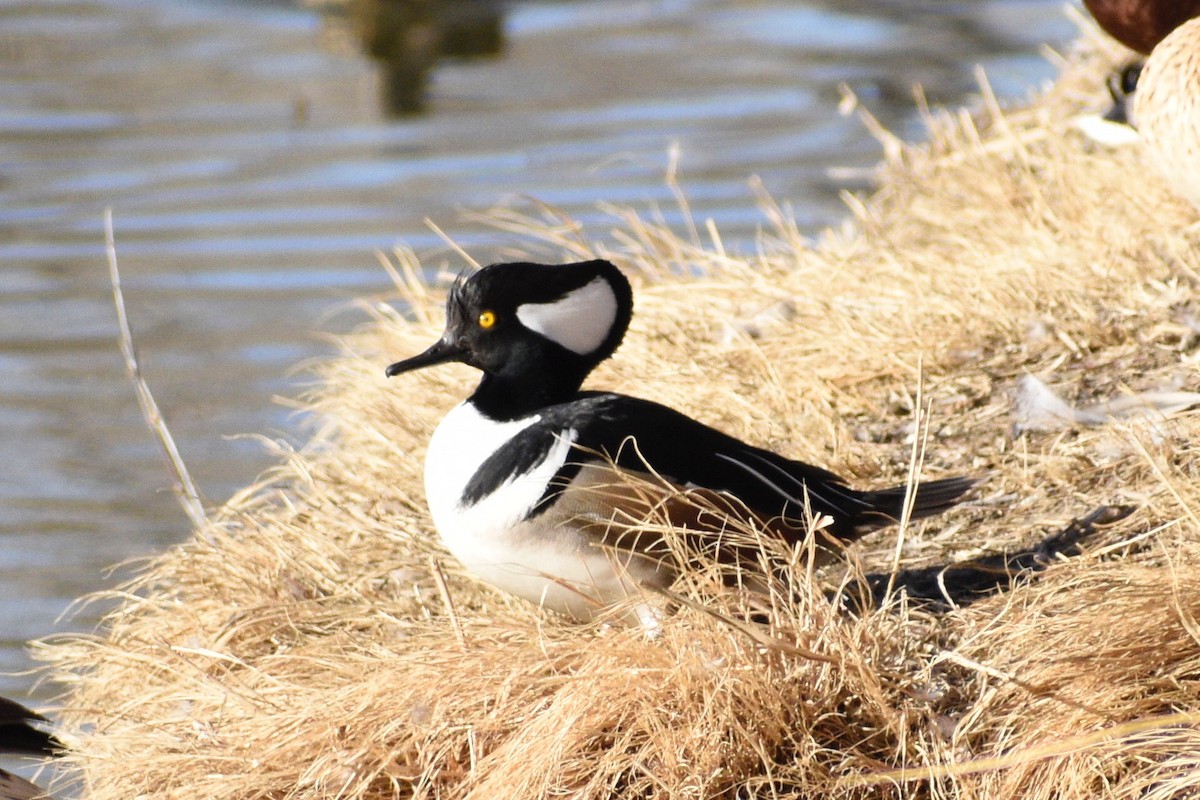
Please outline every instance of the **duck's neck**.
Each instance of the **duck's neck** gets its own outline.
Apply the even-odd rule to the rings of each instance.
[[[549,406],[569,401],[578,394],[583,377],[572,374],[567,370],[542,373],[536,381],[527,376],[515,377],[485,374],[469,401],[482,413],[489,418],[501,421],[523,418]]]

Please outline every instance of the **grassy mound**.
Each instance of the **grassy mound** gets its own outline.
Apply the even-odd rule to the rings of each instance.
[[[1094,50],[1076,57],[1053,88],[1022,111],[930,116],[930,142],[917,148],[890,143],[878,196],[852,207],[846,227],[809,242],[768,202],[762,247],[752,258],[727,254],[710,226],[673,232],[629,210],[616,210],[606,246],[551,210],[494,212],[528,256],[557,260],[608,256],[635,280],[637,315],[623,346],[589,383],[665,402],[750,441],[839,471],[865,487],[902,482],[923,442],[922,475],[981,475],[973,501],[923,525],[873,534],[841,563],[798,579],[799,593],[781,595],[765,625],[732,624],[741,600],[698,579],[675,588],[685,602],[652,639],[636,628],[572,624],[475,583],[439,548],[423,502],[422,451],[436,421],[468,392],[477,376],[465,367],[437,368],[385,382],[383,365],[424,348],[440,333],[442,291],[410,278],[420,270],[411,254],[397,253],[398,296],[344,343],[344,355],[320,367],[320,385],[302,403],[324,422],[314,441],[221,510],[210,530],[154,559],[122,596],[101,638],[65,637],[41,648],[65,688],[65,732],[88,798],[680,797],[1171,797],[1200,791],[1200,458],[1200,417],[1188,412],[1073,425],[1030,424],[1016,403],[1023,376],[1034,374],[1076,407],[1149,392],[1198,388],[1196,213],[1145,168],[1138,146],[1112,150],[1088,143],[1069,126],[1082,103],[1100,104],[1110,55]],[[836,611],[823,592],[869,568],[930,564],[1028,545],[1103,504],[1138,506],[1077,558],[1051,567],[1037,581],[973,606],[934,616],[894,597],[884,608],[853,616]]]

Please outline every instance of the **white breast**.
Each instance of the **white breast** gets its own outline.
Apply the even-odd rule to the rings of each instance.
[[[425,465],[425,484],[427,499],[436,526],[446,539],[448,529],[464,527],[458,518],[478,518],[473,527],[484,525],[500,528],[509,526],[522,519],[541,496],[549,479],[563,462],[570,442],[566,440],[561,456],[554,451],[539,469],[517,479],[467,509],[463,509],[460,503],[465,487],[486,459],[517,434],[541,419],[536,415],[508,422],[498,422],[483,416],[470,402],[464,402],[452,410],[439,424],[430,440]],[[455,545],[446,541],[453,551]]]
[[[552,508],[527,521],[528,511],[543,497],[548,483],[567,460],[576,431],[565,429],[544,460],[524,475],[517,476],[474,504],[464,506],[461,501],[465,487],[486,459],[515,435],[541,419],[536,415],[508,422],[489,420],[468,402],[458,406],[443,419],[430,440],[425,467],[426,495],[433,521],[446,547],[475,575],[505,591],[578,618],[591,618],[597,611],[629,595],[640,583],[631,576],[628,561],[591,545],[577,523]],[[590,476],[590,470],[583,470],[580,477]]]

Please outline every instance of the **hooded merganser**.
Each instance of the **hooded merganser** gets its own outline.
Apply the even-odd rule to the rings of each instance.
[[[386,376],[451,361],[463,362],[484,372],[476,391],[442,420],[431,437],[425,463],[426,494],[433,521],[446,546],[470,571],[501,589],[582,620],[641,590],[667,588],[678,571],[659,532],[630,533],[630,523],[662,512],[701,547],[724,561],[758,569],[753,556],[726,540],[728,515],[697,513],[696,505],[678,501],[680,491],[700,493],[731,513],[746,512],[766,531],[791,543],[806,541],[809,518],[828,517],[817,538],[822,551],[900,519],[908,499],[910,518],[926,517],[953,506],[974,481],[955,478],[923,483],[910,499],[905,485],[874,491],[855,490],[834,473],[747,444],[658,403],[610,392],[580,391],[587,374],[617,349],[631,320],[633,301],[630,283],[610,261],[596,260],[557,266],[526,263],[493,264],[455,282],[448,296],[444,335],[424,353],[388,366]],[[632,489],[613,469],[647,479]],[[647,608],[641,604],[635,611],[644,621]]]
[[[1150,160],[1177,192],[1200,208],[1200,17],[1182,24],[1159,43],[1146,61],[1138,80],[1134,100],[1134,119],[1145,144],[1145,151]]]

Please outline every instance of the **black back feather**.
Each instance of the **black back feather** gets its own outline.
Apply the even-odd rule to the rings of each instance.
[[[525,428],[483,463],[467,485],[462,501],[468,506],[537,466],[562,434],[574,437],[575,448],[529,516],[543,512],[577,475],[585,462],[608,458],[621,467],[638,473],[649,469],[678,486],[727,493],[763,519],[783,518],[799,537],[805,534],[803,521],[808,512],[832,518],[827,534],[845,542],[900,519],[908,487],[900,486],[874,491],[857,491],[832,472],[745,443],[658,403],[613,393],[581,392],[576,399],[539,410],[539,421]],[[913,502],[912,519],[930,516],[950,508],[974,483],[966,478],[952,478],[920,484]]]

